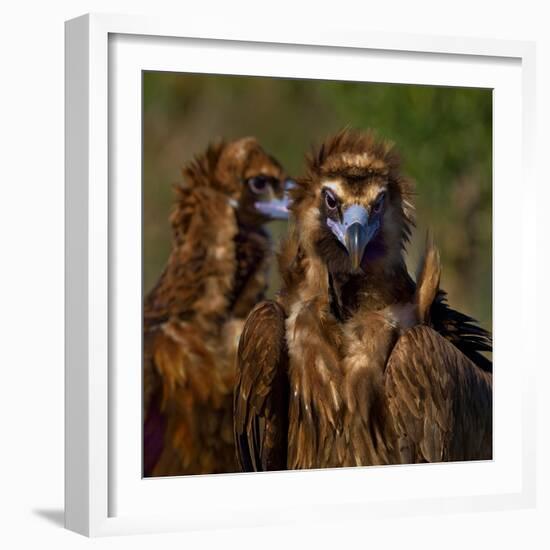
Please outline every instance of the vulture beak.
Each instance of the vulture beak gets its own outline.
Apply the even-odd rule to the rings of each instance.
[[[367,245],[376,233],[379,227],[379,219],[370,220],[368,212],[365,208],[357,204],[353,204],[344,211],[342,222],[336,222],[331,219],[327,220],[328,225],[337,238],[344,246],[349,254],[353,270],[356,271],[360,268],[364,252]]]
[[[278,198],[274,195],[270,200],[254,202],[256,210],[271,220],[288,220],[288,210],[289,202],[288,191],[295,185],[293,180],[287,179],[285,183],[284,193],[282,198]]]

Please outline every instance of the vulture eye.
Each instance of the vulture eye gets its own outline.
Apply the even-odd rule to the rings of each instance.
[[[266,190],[268,183],[268,179],[262,176],[258,176],[247,179],[247,183],[251,191],[257,194],[261,194]]]
[[[325,202],[329,210],[334,210],[337,206],[337,201],[335,197],[329,191],[325,191]]]
[[[373,213],[378,214],[382,211],[383,203],[384,205],[385,196],[385,192],[382,192],[378,197],[372,208]]]

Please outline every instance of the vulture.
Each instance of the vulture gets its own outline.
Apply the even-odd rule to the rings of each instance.
[[[267,272],[272,243],[264,226],[270,219],[287,219],[285,188],[287,181],[281,165],[263,150],[256,139],[249,137],[229,142],[212,143],[204,153],[195,157],[183,170],[183,183],[175,185],[176,199],[170,219],[173,235],[173,246],[166,265],[155,286],[144,299],[143,322],[143,470],[145,476],[170,476],[238,471],[233,438],[233,397],[236,353],[240,334],[246,318],[254,306],[263,299],[267,284]]]
[[[413,184],[401,174],[399,157],[393,145],[378,139],[371,131],[344,130],[327,140],[307,158],[307,172],[290,192],[291,228],[278,256],[283,285],[277,299],[257,304],[247,319],[239,342],[234,402],[234,437],[241,471],[263,471],[492,459],[492,362],[485,353],[492,350],[492,336],[473,319],[449,307],[445,293],[439,288],[441,267],[438,251],[429,236],[416,281],[409,275],[403,254],[414,224]]]

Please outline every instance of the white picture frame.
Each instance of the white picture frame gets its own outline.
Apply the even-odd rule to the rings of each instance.
[[[535,342],[526,320],[535,317],[535,290],[527,281],[528,266],[534,265],[535,245],[527,236],[536,233],[536,218],[524,215],[537,189],[519,204],[505,191],[512,181],[530,182],[533,166],[535,67],[534,43],[348,31],[344,29],[226,29],[220,24],[200,27],[169,19],[106,15],[88,15],[66,22],[66,511],[66,528],[90,536],[152,532],[334,519],[512,508],[535,505],[535,436],[531,421],[535,413]],[[141,405],[141,274],[141,174],[140,71],[150,69],[295,77],[344,79],[446,85],[480,85],[494,88],[494,194],[495,454],[492,462],[209,476],[141,480]],[[521,262],[511,266],[505,248],[521,250]],[[512,210],[521,231],[512,231],[505,215]],[[510,281],[516,283],[515,297],[503,302]],[[521,370],[512,369],[522,356]]]

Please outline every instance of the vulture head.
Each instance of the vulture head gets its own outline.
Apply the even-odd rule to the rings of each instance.
[[[187,188],[197,186],[208,187],[225,195],[229,204],[234,208],[239,223],[254,228],[274,219],[288,219],[286,192],[287,180],[281,165],[270,155],[266,153],[254,137],[246,137],[229,142],[220,142],[210,145],[204,154],[197,157],[183,169],[184,180],[183,191]]]
[[[411,200],[412,184],[401,176],[399,158],[390,144],[379,140],[370,132],[343,130],[325,142],[307,158],[307,173],[290,193],[292,201],[291,209],[295,215],[300,243],[306,253],[318,255],[332,273],[351,274],[365,272],[373,266],[388,268],[402,260],[403,249],[410,236],[411,227],[414,223]]]

